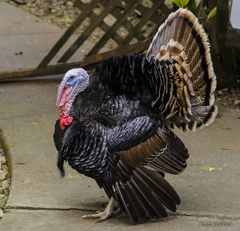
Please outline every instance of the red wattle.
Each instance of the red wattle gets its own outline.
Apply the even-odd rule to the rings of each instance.
[[[59,116],[60,126],[62,130],[65,130],[67,126],[68,126],[72,123],[72,119],[74,119],[68,115],[65,115],[61,116],[63,117]]]

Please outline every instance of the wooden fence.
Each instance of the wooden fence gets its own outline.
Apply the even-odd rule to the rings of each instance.
[[[112,56],[130,55],[135,53],[139,53],[147,49],[152,39],[158,28],[173,10],[168,8],[164,3],[164,0],[149,0],[149,4],[142,3],[142,0],[91,0],[88,4],[84,4],[82,0],[73,0],[75,6],[81,10],[81,14],[76,19],[60,38],[45,57],[36,68],[31,68],[13,71],[4,72],[0,73],[0,82],[28,78],[39,76],[43,76],[57,74],[62,74],[72,68],[81,66],[88,70],[93,69],[96,63]],[[104,32],[102,36],[99,40],[86,55],[83,61],[68,63],[68,61],[73,55],[83,44],[96,29],[99,28]],[[76,40],[59,59],[55,65],[48,65],[51,61],[87,17],[90,21],[90,23],[80,36]],[[99,52],[111,38],[117,45],[116,49],[102,53]],[[114,18],[114,23],[110,26],[103,20],[110,16],[109,15]],[[150,33],[146,34],[146,27],[151,23],[151,29]],[[124,28],[127,33],[119,33],[120,28]],[[95,8],[98,8],[99,14],[95,13]]]

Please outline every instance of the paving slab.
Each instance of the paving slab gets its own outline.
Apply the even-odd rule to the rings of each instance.
[[[27,68],[32,68],[37,67],[42,60],[48,53],[62,35],[64,31],[54,25],[47,23],[39,18],[26,12],[7,3],[0,0],[0,53],[1,55],[0,72],[5,71],[9,71]],[[64,53],[74,42],[78,38],[74,34],[66,43],[49,64],[56,64],[58,60]],[[85,57],[80,48],[70,59],[69,62],[79,62]],[[94,44],[86,40],[83,45],[85,51],[88,52],[94,45]],[[107,51],[104,47],[101,51]]]
[[[186,231],[201,230],[199,231],[216,230],[224,231],[228,230],[235,231],[240,231],[240,224],[239,220],[233,220],[225,218],[217,218],[188,216],[174,215],[165,219],[161,219],[138,225],[132,225],[127,217],[123,215],[118,215],[103,222],[97,223],[90,219],[81,219],[82,216],[90,212],[78,211],[60,211],[38,210],[10,210],[4,216],[2,226],[0,226],[3,230],[20,231],[22,230],[27,231],[31,230],[44,231],[50,230],[53,231],[67,231],[86,230],[97,231],[101,230],[110,231],[124,231],[129,230],[134,231],[153,230],[151,231],[163,230]]]
[[[0,85],[0,126],[4,132],[6,142],[14,144],[10,149],[13,165],[13,173],[11,191],[7,206],[10,211],[6,216],[12,216],[12,212],[19,208],[31,209],[52,210],[53,215],[56,209],[72,209],[92,211],[98,209],[102,209],[107,202],[107,198],[103,190],[99,189],[94,180],[78,174],[66,165],[67,178],[61,179],[56,166],[57,153],[55,149],[52,137],[55,121],[58,115],[55,105],[58,84],[61,80],[43,80],[12,83],[5,83]],[[179,130],[174,130],[188,147],[190,154],[187,169],[181,174],[177,176],[167,175],[167,179],[176,189],[182,199],[182,203],[178,208],[178,212],[183,214],[183,220],[187,219],[189,212],[193,218],[199,217],[221,218],[234,219],[234,223],[240,220],[240,198],[239,194],[240,154],[239,138],[240,128],[239,111],[219,106],[220,111],[223,115],[208,127],[193,133],[189,132],[184,133]],[[215,171],[204,171],[200,169],[211,164]],[[4,218],[1,225],[6,223]],[[94,221],[88,224],[94,225]],[[187,228],[191,225],[187,223]]]
[[[95,181],[78,174],[69,168],[67,170],[67,177],[62,180],[56,167],[57,156],[53,141],[53,134],[55,122],[58,117],[58,113],[55,104],[58,82],[52,81],[36,81],[34,82],[25,82],[0,85],[1,110],[0,121],[1,126],[7,138],[8,142],[15,144],[11,149],[11,153],[13,162],[13,173],[11,194],[9,198],[7,206],[14,207],[20,207],[25,206],[30,207],[59,208],[83,208],[85,203],[96,209],[98,202],[106,202],[107,197],[102,190],[91,190],[95,185]],[[79,185],[84,185],[84,191],[79,191]],[[93,200],[88,199],[90,194]]]
[[[176,188],[181,196],[182,202],[180,209],[188,211],[211,212],[229,214],[240,214],[240,196],[237,192],[240,188],[240,184],[238,181],[238,176],[240,176],[240,145],[239,141],[240,133],[240,113],[238,110],[228,109],[219,105],[219,112],[223,114],[221,118],[217,118],[209,127],[205,127],[201,130],[196,131],[195,133],[189,132],[184,133],[179,130],[174,130],[183,141],[188,149],[191,157],[188,160],[188,166],[186,170],[176,178],[175,176],[167,175],[167,179],[171,182],[176,182]],[[200,169],[211,165],[215,170],[211,171],[205,171]]]

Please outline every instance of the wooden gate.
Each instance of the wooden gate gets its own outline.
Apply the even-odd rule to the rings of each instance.
[[[168,8],[164,3],[164,0],[148,0],[146,5],[146,0],[142,4],[142,0],[91,0],[88,4],[84,4],[83,0],[72,0],[77,7],[81,10],[81,13],[66,31],[36,68],[32,68],[15,71],[4,72],[0,73],[0,81],[4,81],[28,78],[36,76],[42,76],[56,74],[62,74],[72,68],[81,66],[88,70],[93,69],[96,63],[112,56],[130,55],[135,53],[139,53],[147,49],[152,39],[158,28],[173,10]],[[99,40],[86,55],[83,61],[72,63],[67,62],[96,29],[99,28],[102,30],[103,34]],[[90,22],[84,31],[60,58],[55,65],[48,65],[51,61],[67,41],[74,33],[77,29],[87,18]],[[111,38],[117,44],[116,48],[108,52],[98,53]],[[111,17],[114,21],[112,25],[108,25],[106,22],[106,17]],[[151,29],[150,33],[146,33],[146,27],[151,23]],[[123,29],[127,33],[119,33],[120,29]],[[98,9],[98,13],[96,13],[96,8]]]

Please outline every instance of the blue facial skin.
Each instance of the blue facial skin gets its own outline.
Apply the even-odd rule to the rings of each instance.
[[[66,85],[75,86],[77,84],[78,80],[77,76],[72,76],[67,80]]]
[[[89,81],[89,76],[87,72],[84,69],[80,68],[75,68],[70,70],[65,74],[65,75],[59,87],[58,92],[56,104],[56,106],[59,110],[59,104],[60,106],[61,99],[63,92],[63,90],[69,87],[72,87],[71,92],[69,95],[68,100],[68,102],[66,102],[67,106],[71,107],[71,105],[74,99],[77,95],[78,93],[83,91],[87,88]],[[70,110],[69,108],[68,112]]]
[[[80,85],[79,92],[85,90],[89,82],[89,76],[86,71],[80,68],[78,68],[70,70],[70,76],[66,82],[66,85],[76,87],[74,86]]]

